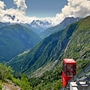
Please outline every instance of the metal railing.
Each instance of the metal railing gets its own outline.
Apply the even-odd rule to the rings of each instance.
[[[65,90],[68,90],[70,86],[70,82],[74,82],[81,81],[88,79],[88,78],[90,75],[90,61],[82,70],[81,72],[80,72],[71,79],[68,83]]]
[[[65,88],[61,88],[60,90],[70,90],[70,82],[75,82],[82,81],[86,81],[84,80],[90,81],[90,61],[82,70],[81,72],[80,72],[76,75],[70,80]]]

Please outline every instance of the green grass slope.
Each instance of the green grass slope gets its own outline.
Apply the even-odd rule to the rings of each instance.
[[[64,54],[64,57],[75,58],[77,61],[77,59],[80,60],[89,60],[90,58],[90,17],[86,17],[88,18],[83,19],[77,23],[77,27],[79,27],[77,29],[73,34],[70,39]]]

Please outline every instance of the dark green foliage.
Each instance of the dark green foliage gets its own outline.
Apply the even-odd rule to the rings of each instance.
[[[26,28],[18,24],[14,25],[8,26],[1,28],[0,29],[0,62],[8,61],[9,60],[13,57],[14,57],[20,53],[27,49],[31,49],[32,48],[41,40],[33,31]]]
[[[61,67],[57,67],[59,68],[56,68],[53,70],[45,72],[42,76],[38,77],[35,78],[35,77],[29,79],[30,83],[31,81],[31,86],[32,86],[34,90],[40,89],[43,90],[43,89],[47,90],[51,89],[50,90],[54,89],[55,90],[59,90],[57,89],[61,88]]]
[[[2,90],[2,86],[0,84],[0,90]]]
[[[17,85],[21,87],[19,88],[22,88],[22,90],[32,90],[32,89],[29,82],[28,81],[27,77],[24,75],[22,75],[21,79],[17,79],[13,76],[12,72],[13,74],[13,71],[11,67],[9,66],[4,65],[6,64],[0,64],[0,90],[3,88],[1,87],[3,83],[1,83],[1,81],[4,82],[8,83],[9,81],[10,80]]]
[[[83,70],[84,67],[89,63],[90,63],[90,60],[78,60],[77,63],[77,73]]]
[[[62,81],[57,81],[57,82],[54,87],[54,90],[58,90],[62,87],[61,82]]]
[[[0,90],[2,90],[2,81],[0,79]]]
[[[30,82],[29,82],[27,77],[25,76],[27,75],[23,75],[22,74],[21,79],[17,79],[13,77],[12,76],[12,81],[16,84],[22,88],[22,90],[32,90],[31,85],[30,87]]]
[[[67,49],[64,54],[64,57],[73,58],[76,60],[89,60],[90,58],[90,47],[89,49],[90,45],[90,40],[89,42],[90,36],[90,17],[86,17],[88,18],[83,19],[77,23],[77,29],[73,34],[70,39],[70,43],[68,44]]]
[[[12,75],[13,70],[12,69],[9,65],[8,67],[4,64],[0,64],[0,80],[4,81],[6,79],[10,78]]]

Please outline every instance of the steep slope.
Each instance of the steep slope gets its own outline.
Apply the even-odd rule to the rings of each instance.
[[[77,23],[77,30],[75,30],[70,38],[68,43],[65,49],[64,48],[64,52],[61,59],[59,60],[62,60],[64,58],[74,58],[77,62],[77,73],[83,70],[84,67],[89,63],[90,63],[90,16],[88,17],[84,19],[83,19]],[[50,90],[54,89],[56,90],[60,90],[61,86],[62,87],[61,83],[62,81],[60,77],[62,75],[60,74],[62,66],[61,63],[62,65],[61,61],[57,67],[59,68],[55,68],[50,71],[46,72],[41,76],[40,76],[39,80],[36,76],[36,78],[31,78],[30,81],[32,80],[32,85],[34,85],[33,81],[34,83],[34,79],[36,83],[35,82],[36,86],[34,86],[34,90],[38,89],[40,86],[41,90],[46,89],[46,90],[50,89]]]
[[[81,21],[78,22],[78,27],[77,25],[78,28],[77,29],[73,34],[70,39],[66,49],[65,48],[64,57],[75,58],[75,60],[89,60],[90,58],[90,16],[86,18],[81,20]]]
[[[9,64],[10,65],[18,72],[22,73],[23,72],[27,74],[30,74],[37,69],[38,71],[41,67],[44,72],[43,66],[45,66],[48,64],[46,63],[55,62],[57,60],[61,61],[60,62],[58,68],[55,68],[52,70],[43,74],[44,75],[39,78],[35,78],[31,79],[32,85],[33,87],[34,83],[36,85],[34,90],[40,87],[42,89],[40,90],[46,89],[46,90],[54,88],[54,86],[60,84],[61,80],[59,83],[57,80],[60,80],[60,74],[61,68],[60,64],[63,58],[75,58],[73,59],[77,60],[77,65],[78,71],[84,67],[88,62],[90,62],[90,30],[90,16],[87,17],[75,23],[68,26],[65,30],[57,32],[58,33],[53,34],[50,36],[46,38],[41,42],[33,49],[29,52],[24,54],[21,56],[20,55],[15,58],[13,58]],[[47,69],[48,69],[52,66],[50,65]],[[18,65],[18,68],[14,66],[17,65]],[[57,84],[55,83],[56,81],[57,83]],[[38,74],[40,73],[39,71]],[[15,60],[15,64],[14,62]],[[49,85],[49,89],[48,87]],[[37,85],[37,88],[36,87]]]
[[[83,61],[83,59],[89,59],[90,57],[89,58],[90,53],[89,55],[90,47],[89,49],[90,45],[90,17],[88,17],[86,18],[81,20],[68,26],[65,30],[57,32],[46,38],[41,42],[34,48],[28,53],[24,55],[20,56],[15,57],[17,58],[12,59],[10,63],[8,64],[11,65],[18,73],[20,69],[21,72],[23,72],[27,74],[31,74],[31,73],[39,68],[43,67],[49,63],[51,62],[55,62],[56,60],[60,60],[61,62],[62,58],[75,58],[73,59],[78,60],[80,57]],[[20,64],[20,66],[16,67],[15,68],[15,63],[16,65]]]
[[[69,25],[73,23],[78,21],[79,19],[80,21],[80,18],[68,17],[64,19],[61,23],[57,25],[47,29],[39,35],[41,36],[39,37],[44,38],[48,36],[51,35],[51,34],[64,29]]]
[[[18,24],[9,26],[1,28],[0,29],[0,62],[7,61],[11,59],[13,57],[24,51],[24,50],[33,48],[38,42],[39,44],[40,39],[41,40],[33,31],[26,28]]]
[[[22,56],[18,56],[10,61],[9,64],[10,62],[9,66],[10,64],[15,70],[15,71],[19,72],[20,69],[20,72],[24,72],[28,74],[29,74],[39,68],[45,65],[50,62],[53,62],[61,57],[58,56],[62,55],[60,53],[64,50],[68,42],[70,37],[74,31],[75,29],[76,31],[76,24],[72,24],[72,25],[66,28],[65,30],[57,32],[58,33],[53,34],[50,36],[46,38],[41,42],[33,49],[28,53],[27,54]],[[16,65],[20,64],[18,67],[18,69],[15,65],[16,63]],[[22,66],[22,70],[21,68]]]

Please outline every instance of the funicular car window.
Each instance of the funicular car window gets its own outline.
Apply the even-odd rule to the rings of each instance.
[[[76,74],[75,70],[76,72],[76,66],[74,65],[68,64],[66,67],[66,74],[68,77],[72,77]]]

